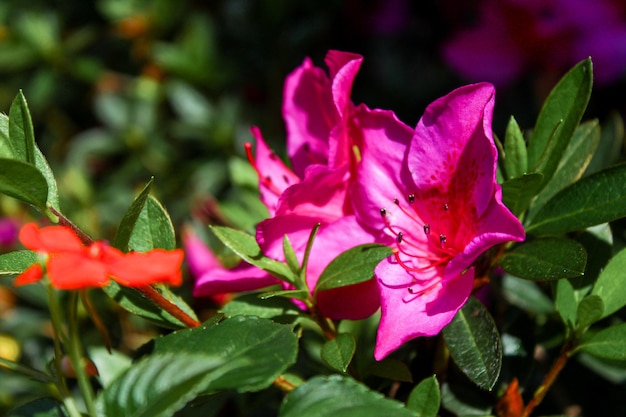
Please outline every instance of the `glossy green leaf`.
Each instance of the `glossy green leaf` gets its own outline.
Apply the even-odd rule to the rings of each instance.
[[[316,376],[286,396],[280,408],[279,417],[379,417],[383,416],[406,417],[415,417],[415,413],[404,407],[402,403],[386,398],[381,394],[371,390],[366,386],[357,382],[351,378],[335,375],[327,377]]]
[[[626,360],[626,323],[622,323],[604,329],[585,339],[577,348],[578,349],[597,357],[602,358],[622,361]]]
[[[133,231],[141,213],[145,205],[149,195],[150,188],[154,179],[152,177],[140,193],[134,200],[126,211],[119,225],[113,242],[113,246],[123,251],[128,251],[129,242]]]
[[[588,227],[618,219],[626,215],[626,164],[620,164],[583,178],[577,182],[559,192],[541,208],[526,229],[528,234],[560,234],[584,229]]]
[[[475,384],[484,389],[488,390],[492,389],[499,375],[502,362],[502,349],[499,335],[493,319],[482,303],[471,296],[465,305],[457,313],[452,321],[444,328],[442,333],[449,349],[452,358],[459,367]]]
[[[602,316],[604,309],[604,304],[602,300],[599,296],[591,294],[584,298],[583,298],[578,306],[577,313],[577,328],[582,331],[592,324],[599,320]]]
[[[505,156],[504,163],[506,174],[509,179],[519,177],[527,173],[528,167],[526,142],[517,122],[513,116],[511,116],[506,129],[504,144],[504,152]]]
[[[542,188],[550,181],[555,172],[563,154],[568,145],[573,134],[580,121],[588,103],[591,93],[593,76],[591,59],[587,59],[579,63],[567,73],[551,91],[543,106],[533,130],[533,134],[529,141],[528,150],[528,167],[533,172],[541,172],[544,176]]]
[[[129,287],[121,286],[114,281],[110,281],[102,290],[123,308],[133,314],[148,320],[155,324],[166,328],[177,329],[186,327],[186,325],[156,305],[137,290]],[[177,306],[194,319],[196,318],[195,314],[191,308],[179,297],[172,292],[167,286],[160,285],[153,286],[160,292],[162,296]]]
[[[15,157],[20,160],[34,165],[35,161],[35,146],[34,131],[31,117],[28,105],[21,89],[15,98],[11,106],[9,114],[9,135]]]
[[[328,265],[321,274],[317,283],[316,292],[349,285],[355,284],[369,280],[374,276],[374,270],[380,261],[391,255],[392,251],[390,247],[376,244],[364,244],[352,248],[342,253],[332,261]]]
[[[509,274],[525,279],[541,281],[575,277],[584,275],[587,256],[584,247],[576,241],[563,238],[548,238],[534,240],[523,244],[504,255],[501,260],[501,266]]]
[[[150,347],[154,353],[170,353],[183,356],[197,352],[218,357],[227,361],[245,360],[245,364],[232,369],[210,384],[210,389],[236,389],[240,391],[256,391],[267,387],[290,366],[295,362],[298,348],[296,336],[290,326],[275,323],[266,319],[250,316],[237,316],[209,326],[205,324],[197,328],[181,330],[154,340]]]
[[[354,355],[356,348],[356,342],[354,337],[348,333],[340,333],[333,339],[328,341],[322,346],[321,355],[322,360],[333,369],[345,373]]]
[[[46,180],[36,167],[28,163],[12,159],[0,159],[0,192],[32,205],[43,211],[47,209],[48,187]]]
[[[626,249],[623,249],[615,255],[614,255],[599,276],[593,287],[591,294],[599,296],[603,303],[604,309],[602,317],[606,317],[620,309],[626,305],[626,286],[624,282],[626,267]]]
[[[29,250],[20,250],[0,255],[0,276],[11,276],[20,274],[37,260],[37,253]]]
[[[38,147],[35,147],[35,166],[43,176],[46,181],[48,188],[47,202],[47,206],[53,207],[58,211],[60,211],[59,197],[58,192],[58,187],[53,173],[45,157],[42,153]]]
[[[263,300],[278,297],[292,298],[304,301],[308,299],[310,294],[308,290],[278,290],[276,291],[271,291],[262,293],[258,297]]]
[[[526,210],[537,193],[542,182],[543,175],[539,173],[530,173],[505,181],[502,185],[502,198],[503,202],[515,215],[519,216]]]
[[[51,398],[41,398],[29,402],[18,407],[10,411],[5,417],[69,417],[69,415],[62,404],[58,400]]]
[[[297,276],[291,271],[287,265],[262,255],[260,248],[254,237],[244,232],[226,227],[214,226],[209,227],[217,237],[228,247],[245,261],[266,271],[278,278],[293,284],[297,282]]]
[[[15,156],[9,135],[9,116],[3,113],[0,113],[0,158],[14,159]]]
[[[432,376],[421,381],[411,392],[407,401],[407,408],[416,412],[418,417],[435,417],[438,415],[441,399],[440,389],[439,384],[435,375]]]
[[[572,184],[581,178],[593,155],[598,145],[600,138],[600,128],[596,120],[581,124],[575,131],[572,139],[566,149],[553,177],[546,185],[533,202],[531,208],[528,213],[527,220],[530,220],[537,213],[538,209],[542,207],[557,193],[566,187]]]
[[[266,318],[272,318],[284,316],[298,316],[302,311],[294,303],[283,297],[274,297],[266,299],[260,298],[258,293],[247,293],[239,296],[225,305],[220,311],[227,317],[231,317],[239,315],[251,315]]]
[[[230,361],[223,357],[215,356],[200,351],[193,353],[179,354],[153,355],[136,363],[111,383],[99,396],[96,403],[98,417],[115,417],[119,416],[134,417],[169,417],[204,390],[215,380],[230,369],[241,365],[241,360],[234,359]]]
[[[128,244],[128,248],[134,251],[145,252],[157,248],[171,250],[176,248],[175,231],[169,215],[165,209],[154,197],[149,195],[137,219],[132,231]]]

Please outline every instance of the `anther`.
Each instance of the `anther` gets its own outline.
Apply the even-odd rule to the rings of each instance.
[[[413,193],[408,195],[408,200],[410,204],[413,204],[415,201],[415,193],[414,195]]]
[[[430,225],[428,224],[424,224],[423,229],[425,234],[428,235],[430,234]]]
[[[445,234],[440,234],[440,243],[443,247],[447,242],[447,239]]]
[[[447,203],[443,205],[443,209],[446,211],[450,210],[449,209],[449,207]]]
[[[381,208],[380,211],[380,215],[384,217],[385,217],[387,213],[385,208]]]
[[[396,240],[398,244],[402,242],[403,237],[403,233],[402,232],[398,232],[397,237],[396,235]]]
[[[414,294],[414,291],[412,287],[408,287],[408,291],[410,294]]]
[[[399,205],[399,201],[398,198],[394,198],[393,202],[395,203],[393,204]]]
[[[283,180],[286,184],[290,184],[289,177],[288,179],[287,175],[283,175],[282,178],[283,176]]]

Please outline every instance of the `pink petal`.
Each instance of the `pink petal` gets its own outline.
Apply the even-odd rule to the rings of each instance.
[[[417,188],[424,191],[432,190],[439,194],[448,194],[459,206],[475,208],[477,216],[481,216],[491,201],[495,184],[496,150],[492,135],[491,126],[495,92],[492,85],[484,83],[460,87],[429,105],[417,126],[408,157],[408,162]]]
[[[473,270],[471,269],[463,275],[445,281],[441,281],[425,293],[418,295],[411,295],[408,291],[406,270],[389,260],[381,262],[377,268],[376,273],[381,293],[381,301],[382,313],[377,335],[377,341],[374,355],[377,360],[381,360],[404,343],[416,337],[436,335],[447,325],[469,297],[473,284]],[[393,281],[398,283],[394,286]]]
[[[256,145],[254,162],[255,168],[259,176],[259,188],[261,200],[267,207],[271,215],[274,213],[280,195],[290,186],[299,182],[300,180],[265,143],[260,131],[257,127],[252,127],[251,131],[256,140]]]
[[[218,259],[193,230],[191,226],[186,226],[183,231],[183,244],[186,257],[186,261],[192,276],[197,277],[204,273],[206,271],[214,268],[221,267],[221,265]]]
[[[282,109],[287,131],[287,149],[294,171],[300,178],[304,177],[304,171],[310,164],[326,164],[328,160],[328,137],[331,129],[338,122],[338,116],[332,98],[330,81],[322,69],[314,66],[308,57],[299,68],[295,69],[285,80],[283,104]]]
[[[350,99],[352,90],[352,86],[357,73],[364,58],[358,54],[348,53],[334,50],[330,50],[326,56],[325,61],[330,71],[330,77],[332,80],[332,95],[335,106],[341,118],[345,116],[345,111],[351,103]]]
[[[361,160],[357,172],[357,186],[350,191],[350,198],[357,209],[357,217],[362,224],[375,229],[380,229],[382,225],[380,209],[393,204],[393,198],[401,198],[406,197],[406,186],[413,182],[404,160],[408,147],[413,135],[413,130],[398,120],[392,111],[370,110],[363,106],[358,106],[355,117],[361,127],[363,136],[363,144],[360,150]]]

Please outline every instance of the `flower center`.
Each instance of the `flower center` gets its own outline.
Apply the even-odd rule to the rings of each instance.
[[[432,224],[425,222],[418,211],[415,194],[411,193],[402,201],[397,198],[393,198],[393,206],[389,209],[381,208],[380,213],[384,226],[384,232],[395,239],[395,246],[393,250],[394,261],[413,276],[413,281],[407,285],[408,292],[413,295],[420,295],[430,290],[440,282],[440,274],[433,273],[433,268],[446,264],[457,252],[449,239],[449,231],[444,230],[447,223],[443,221]],[[448,203],[443,203],[440,209],[442,213],[435,213],[437,218],[443,218],[450,215],[450,208]]]

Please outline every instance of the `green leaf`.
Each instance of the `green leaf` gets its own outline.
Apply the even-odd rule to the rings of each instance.
[[[322,346],[321,355],[322,360],[333,369],[337,370],[344,373],[346,372],[356,350],[356,342],[354,337],[348,333],[340,333],[333,339],[328,341]]]
[[[591,93],[593,76],[591,59],[587,59],[579,63],[566,74],[553,89],[546,100],[538,117],[532,136],[529,141],[528,152],[528,166],[532,172],[541,172],[544,176],[542,188],[552,179],[563,154],[576,128],[580,121],[588,103]]]
[[[590,294],[581,300],[577,310],[577,328],[581,331],[583,331],[592,324],[599,320],[602,316],[604,308],[604,304],[601,298],[596,295]]]
[[[43,211],[47,209],[48,186],[46,180],[39,170],[32,165],[21,161],[10,159],[0,159],[0,192],[30,204]]]
[[[511,116],[506,129],[504,144],[504,156],[505,154],[504,165],[506,173],[508,179],[519,177],[527,173],[527,152],[526,143],[518,124],[513,116]]]
[[[580,124],[575,131],[572,139],[566,149],[553,177],[546,185],[533,202],[527,217],[527,223],[537,213],[538,209],[542,207],[557,193],[566,187],[572,184],[581,178],[593,155],[598,145],[600,138],[600,128],[596,120]]]
[[[441,399],[439,384],[435,375],[432,376],[421,381],[411,392],[407,401],[407,408],[416,412],[418,417],[435,417],[438,415]]]
[[[151,344],[154,353],[170,353],[182,356],[196,352],[218,357],[226,361],[235,361],[244,360],[244,364],[232,369],[210,384],[209,389],[236,389],[240,391],[257,391],[267,387],[290,366],[295,362],[298,348],[297,339],[290,326],[278,324],[266,319],[249,316],[239,316],[227,319],[211,326],[204,324],[197,328],[181,330],[154,340]]]
[[[208,387],[211,382],[230,369],[241,365],[241,360],[230,361],[225,358],[210,355],[200,351],[194,353],[158,355],[148,357],[136,363],[111,383],[99,396],[96,403],[98,417],[115,417],[119,416],[136,417],[167,417],[171,416]]]
[[[622,361],[626,360],[626,323],[622,323],[602,330],[586,339],[578,346],[576,350],[581,350],[597,357],[602,358]]]
[[[20,274],[37,260],[37,253],[29,250],[20,250],[0,255],[0,276],[11,276]]]
[[[272,318],[284,316],[291,316],[295,317],[302,312],[294,303],[283,297],[274,297],[266,299],[260,299],[258,293],[251,293],[241,295],[236,298],[225,305],[221,310],[227,318],[239,315],[251,315],[266,318]]]
[[[585,177],[559,192],[542,207],[526,228],[528,234],[560,234],[584,229],[588,227],[618,219],[626,215],[626,164],[620,164]]]
[[[125,213],[119,225],[113,242],[113,246],[123,251],[128,251],[128,247],[131,236],[137,222],[145,205],[149,195],[150,188],[153,182],[153,178],[151,178],[140,193],[135,199]]]
[[[214,226],[209,227],[217,237],[228,247],[245,261],[266,271],[280,279],[293,284],[297,282],[298,278],[285,264],[262,255],[261,250],[254,237],[244,232],[226,227]]]
[[[502,280],[502,287],[504,296],[508,302],[526,311],[536,314],[550,314],[554,312],[554,308],[552,300],[547,296],[544,293],[535,282],[519,278],[506,274]]]
[[[133,251],[146,252],[156,248],[171,250],[176,248],[175,231],[169,215],[165,209],[154,197],[149,195],[141,211],[133,229],[128,244],[128,248]]]
[[[500,338],[493,319],[485,307],[475,298],[470,297],[464,307],[458,311],[454,318],[443,330],[443,335],[453,360],[468,377],[481,388],[488,390],[492,389],[499,375],[502,361],[502,350]]]
[[[114,281],[110,281],[106,286],[102,288],[105,293],[127,311],[133,314],[146,319],[155,324],[166,328],[177,329],[186,327],[186,325],[159,307],[135,289],[129,287],[121,286]],[[176,305],[193,318],[196,319],[195,313],[181,298],[172,293],[168,287],[161,285],[154,286],[161,294],[161,295],[172,303]]]
[[[598,171],[616,163],[619,161],[624,140],[624,123],[620,115],[617,111],[613,111],[602,124],[601,135],[597,149],[592,158],[586,170],[585,175]]]
[[[374,276],[374,270],[379,262],[392,254],[391,248],[387,246],[375,244],[363,244],[352,248],[342,253],[328,264],[320,276],[315,289],[316,292],[349,285],[355,284],[369,280]]]
[[[15,98],[11,106],[9,114],[9,135],[15,157],[20,160],[34,165],[35,161],[35,146],[34,131],[31,117],[28,105],[21,89]]]
[[[9,133],[9,116],[3,113],[0,113],[0,158],[14,159],[15,157],[12,145],[10,140]]]
[[[626,248],[614,255],[599,276],[591,292],[592,295],[599,296],[603,303],[604,307],[602,318],[606,317],[620,309],[626,304],[626,285],[624,285],[624,280],[626,268]]]
[[[556,309],[565,325],[566,325],[567,332],[574,328],[577,320],[579,300],[572,284],[568,279],[561,279],[556,282],[555,306]]]
[[[45,397],[47,398],[40,398],[22,405],[10,411],[5,417],[69,417],[69,415],[62,404],[55,399]]]
[[[524,243],[503,256],[501,260],[501,266],[509,274],[525,279],[540,281],[575,277],[584,275],[587,256],[584,247],[576,241],[563,238],[545,238]]]
[[[298,260],[294,249],[287,235],[284,235],[283,242],[283,250],[286,262],[289,267],[294,274],[300,274],[300,265]]]
[[[258,297],[263,300],[272,298],[277,297],[282,297],[296,299],[304,301],[308,300],[310,294],[308,290],[278,290],[276,291],[272,291],[261,293]]]
[[[542,183],[543,175],[539,173],[530,173],[505,181],[502,185],[502,195],[503,203],[517,216],[521,215],[529,206],[532,200],[538,192],[540,184]]]
[[[279,417],[378,417],[383,416],[406,417],[415,417],[414,413],[406,408],[399,402],[385,398],[382,394],[371,390],[366,386],[348,378],[337,375],[326,377],[318,376],[313,378],[286,396],[280,408]]]
[[[35,148],[35,166],[43,176],[47,183],[48,187],[47,202],[47,206],[54,207],[58,211],[60,211],[59,197],[58,192],[58,187],[53,173],[45,157],[37,146]]]

